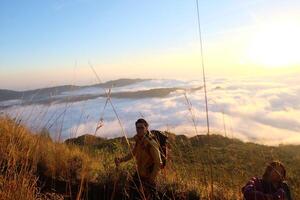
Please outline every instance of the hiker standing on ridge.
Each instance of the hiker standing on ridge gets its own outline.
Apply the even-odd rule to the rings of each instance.
[[[148,125],[147,121],[141,118],[137,120],[135,124],[137,133],[134,137],[135,143],[133,150],[129,154],[122,158],[116,158],[115,161],[117,167],[121,162],[125,162],[135,157],[137,166],[137,172],[134,174],[133,179],[129,186],[129,198],[134,200],[138,199],[149,200],[153,200],[159,198],[157,193],[156,186],[156,178],[162,165],[162,161],[159,149],[159,145],[152,134],[148,129],[149,125]]]
[[[263,176],[262,178],[258,178],[254,177],[242,188],[242,192],[244,196],[245,200],[292,200],[292,199],[289,187],[285,181],[284,183],[284,181],[286,177],[286,172],[285,168],[282,163],[281,163],[277,161],[273,161],[267,166]]]

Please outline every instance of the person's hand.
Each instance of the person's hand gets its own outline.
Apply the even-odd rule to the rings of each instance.
[[[117,157],[115,159],[115,164],[117,168],[120,164],[121,162],[121,159]]]
[[[286,199],[285,196],[285,191],[283,189],[279,189],[276,193],[276,195],[278,199],[279,200],[285,200]]]

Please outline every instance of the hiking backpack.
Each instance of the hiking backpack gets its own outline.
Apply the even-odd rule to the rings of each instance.
[[[160,157],[161,155],[162,162],[163,166],[162,164],[163,169],[166,165],[167,157],[167,149],[168,137],[164,132],[157,130],[152,130],[150,131],[151,133],[154,137],[154,138],[159,145]]]

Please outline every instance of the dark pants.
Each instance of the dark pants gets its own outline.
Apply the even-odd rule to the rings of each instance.
[[[159,198],[155,183],[148,183],[150,182],[141,177],[140,176],[140,180],[137,174],[138,173],[135,173],[132,179],[129,183],[128,194],[128,199],[131,200],[158,200]]]

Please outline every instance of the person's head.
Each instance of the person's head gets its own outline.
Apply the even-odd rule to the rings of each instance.
[[[268,164],[265,170],[263,177],[263,179],[270,182],[275,184],[284,181],[286,177],[286,170],[284,166],[281,162],[277,161],[272,161],[272,162]]]
[[[148,125],[149,126],[146,120],[142,118],[141,118],[139,119],[135,122],[135,123],[137,134],[137,135],[142,136],[146,133],[147,133],[148,129]]]

